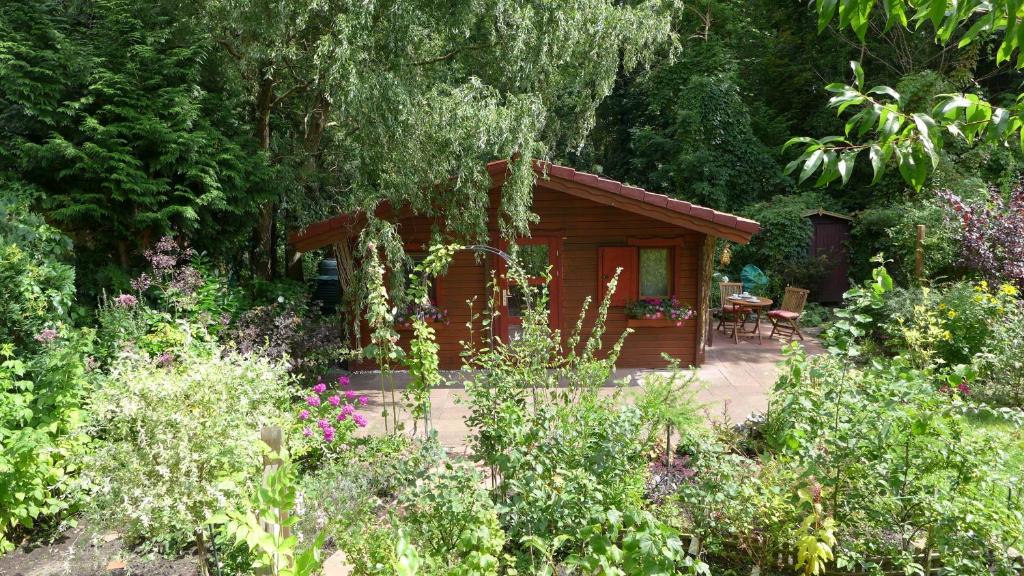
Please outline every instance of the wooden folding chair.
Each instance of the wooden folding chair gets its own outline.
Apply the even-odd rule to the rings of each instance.
[[[776,333],[784,335],[791,341],[794,334],[803,340],[804,338],[799,328],[799,319],[805,306],[809,290],[795,287],[787,287],[780,308],[766,313],[773,326],[770,338],[774,337]]]
[[[728,301],[728,297],[739,294],[743,291],[742,283],[738,282],[720,282],[720,298],[721,306],[719,310],[720,314],[720,319],[716,329],[721,330],[724,326],[726,334],[732,331],[736,316],[739,311],[737,306]],[[745,316],[744,316],[741,327],[745,324]]]

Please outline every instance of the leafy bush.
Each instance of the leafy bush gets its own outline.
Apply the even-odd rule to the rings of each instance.
[[[496,575],[500,556],[505,542],[505,537],[498,520],[498,513],[483,485],[481,475],[469,465],[446,462],[444,466],[431,472],[400,496],[399,503],[404,514],[401,521],[402,531],[422,553],[427,573]]]
[[[295,531],[304,539],[309,540],[322,530],[347,556],[359,574],[374,573],[391,564],[395,541],[394,528],[387,519],[384,511],[397,503],[399,495],[425,476],[442,461],[444,453],[435,441],[415,441],[403,436],[368,437],[339,458],[324,460],[321,467],[312,470],[302,478],[296,512],[299,518]]]
[[[1021,305],[1017,305],[1004,321],[996,323],[992,328],[992,334],[981,351],[973,360],[979,374],[974,389],[979,399],[996,404],[1024,408],[1024,355],[1021,350],[1021,345],[1024,341],[1024,310]]]
[[[207,356],[184,356],[176,364],[164,366],[156,362],[123,360],[113,368],[109,381],[92,397],[92,407],[97,420],[94,434],[102,439],[93,455],[86,460],[85,469],[94,489],[92,515],[97,525],[115,527],[132,541],[162,546],[170,552],[200,537],[206,521],[216,510],[241,504],[254,490],[259,480],[259,430],[264,425],[288,425],[287,404],[290,394],[289,380],[283,366],[264,359],[214,355]]]
[[[1024,289],[1024,183],[1018,182],[1006,197],[996,188],[991,189],[989,196],[983,203],[967,202],[948,191],[940,193],[949,205],[957,222],[962,228],[963,241],[960,256],[961,264],[977,272],[991,282],[1008,281],[1014,283],[1020,289]]]
[[[71,241],[44,221],[42,217],[29,211],[28,202],[16,194],[8,195],[9,191],[5,189],[0,196],[0,343],[12,343],[20,347],[34,348],[34,338],[46,328],[53,328],[67,320],[74,297],[75,270],[67,262],[71,253]],[[0,189],[6,183],[0,180]]]
[[[67,330],[46,344],[36,356],[16,357],[11,344],[0,345],[0,473],[0,554],[12,549],[11,534],[35,528],[37,523],[60,518],[76,508],[83,496],[76,483],[79,462],[90,442],[84,428],[88,419],[83,405],[97,378],[88,365],[92,339],[90,333]]]
[[[1006,551],[1024,536],[1024,510],[1020,501],[1011,497],[1015,480],[1002,473],[1007,457],[1004,445],[989,436],[974,432],[957,397],[936,393],[931,373],[910,367],[900,359],[855,367],[839,355],[807,358],[799,351],[791,351],[770,399],[769,411],[763,430],[767,447],[805,477],[813,477],[826,493],[825,510],[837,521],[835,554],[838,569],[876,568],[881,558],[897,567],[912,567],[920,550],[937,552],[945,568],[959,574],[1012,574],[1016,568]]]
[[[892,260],[885,263],[888,270],[899,286],[910,286],[915,283],[914,275],[916,238],[916,225],[922,224],[926,226],[924,245],[922,277],[937,279],[954,279],[960,276],[959,256],[961,233],[957,226],[949,221],[946,209],[929,199],[867,209],[858,213],[850,229],[850,275],[856,282],[870,277],[872,266],[870,262],[874,255],[883,253]]]
[[[215,515],[209,522],[222,528],[239,545],[244,545],[251,554],[251,567],[272,576],[312,576],[319,573],[323,563],[322,551],[325,539],[324,534],[319,533],[300,548],[299,537],[293,534],[285,536],[285,531],[295,526],[300,518],[290,513],[296,506],[299,497],[296,485],[297,474],[286,453],[272,454],[267,456],[279,460],[278,466],[264,475],[261,486],[255,493],[249,506],[242,509],[227,509]],[[205,551],[200,548],[201,562],[205,562]],[[282,519],[282,512],[288,516]]]
[[[311,308],[303,301],[286,300],[255,307],[240,314],[237,320],[226,333],[226,338],[243,354],[255,353],[273,359],[288,359],[293,371],[308,376],[324,372],[347,355],[348,351],[343,344],[338,326],[335,322],[319,317],[315,308]]]

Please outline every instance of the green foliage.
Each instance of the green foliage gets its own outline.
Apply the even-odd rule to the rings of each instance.
[[[404,513],[401,522],[402,532],[419,551],[422,558],[423,573],[461,575],[496,575],[500,556],[505,542],[504,533],[500,525],[497,510],[484,488],[481,475],[468,464],[454,465],[446,462],[443,467],[428,474],[402,495],[398,501]]]
[[[701,403],[697,399],[697,373],[679,370],[678,361],[671,361],[668,371],[659,371],[644,376],[642,393],[635,399],[635,404],[641,412],[645,427],[652,436],[644,443],[653,445],[662,431],[665,439],[664,453],[670,456],[673,452],[671,441],[674,434],[679,434],[679,445],[686,449],[700,442],[703,436],[700,432],[704,423],[704,416]]]
[[[320,533],[305,546],[300,549],[297,535],[292,534],[285,537],[285,530],[289,530],[298,522],[299,518],[289,513],[296,505],[298,491],[296,487],[297,474],[294,467],[287,459],[286,455],[274,454],[270,457],[281,461],[278,466],[264,475],[261,486],[255,493],[248,509],[228,509],[213,516],[209,522],[230,534],[238,544],[245,544],[253,555],[252,567],[275,576],[313,576],[319,572],[323,562],[321,555],[325,540],[324,534]]]
[[[733,18],[739,18],[738,9],[727,2],[708,3],[708,15],[716,24],[709,31],[699,19],[704,8],[681,11],[676,14],[674,26],[686,43],[678,55],[661,61],[649,71],[623,76],[622,89],[613,94],[602,106],[603,117],[593,138],[594,150],[581,153],[581,160],[618,179],[718,209],[734,211],[739,207],[788,191],[789,182],[779,174],[779,167],[769,149],[753,132],[751,106],[743,97],[738,68],[742,55],[730,45],[733,33],[742,34]],[[698,31],[688,38],[692,28]],[[723,21],[722,30],[716,25]]]
[[[75,269],[67,263],[71,255],[71,241],[45,222],[43,218],[29,210],[27,200],[17,195],[15,190],[5,190],[0,196],[0,343],[12,343],[21,348],[34,348],[34,338],[45,328],[56,327],[70,319],[70,311],[74,296]],[[7,188],[6,183],[0,178],[0,188]]]
[[[620,576],[632,574],[699,574],[710,576],[711,572],[704,563],[688,555],[676,531],[661,523],[650,513],[638,510],[630,510],[624,513],[611,509],[594,518],[582,533],[583,543],[581,552],[570,555],[565,562],[569,567],[581,569],[585,573],[596,573]],[[541,574],[554,574],[549,571]]]
[[[936,393],[931,375],[899,360],[876,361],[857,369],[840,356],[821,356],[808,360],[800,351],[792,352],[772,393],[763,433],[768,447],[824,487],[823,507],[836,520],[834,534],[840,545],[832,546],[839,569],[876,566],[881,558],[898,566],[912,567],[921,536],[924,550],[937,552],[944,566],[964,574],[1013,573],[1013,562],[1005,553],[1024,531],[1024,513],[1018,501],[1007,497],[1015,480],[1002,473],[1007,455],[1005,446],[993,437],[975,432],[955,399]]]
[[[822,336],[823,342],[832,354],[842,354],[852,357],[861,356],[861,346],[866,344],[870,346],[874,341],[866,336],[877,336],[880,332],[882,318],[881,314],[886,303],[886,294],[892,292],[894,288],[893,280],[883,265],[879,265],[872,272],[872,279],[864,281],[863,285],[852,288],[844,294],[844,306],[836,311],[837,320]],[[884,265],[884,257],[878,256],[873,260]]]
[[[816,185],[823,186],[840,178],[845,185],[851,177],[857,157],[866,150],[877,183],[889,163],[895,164],[902,178],[916,190],[920,190],[929,174],[938,167],[947,138],[971,145],[982,141],[1004,143],[1019,138],[1023,124],[1021,96],[1015,93],[1009,106],[989,99],[981,92],[952,92],[935,96],[931,111],[910,108],[914,103],[889,86],[865,87],[865,75],[860,62],[852,60],[853,84],[831,83],[825,89],[834,94],[828,104],[840,115],[848,109],[858,110],[846,122],[843,136],[828,136],[820,139],[805,137],[792,138],[787,144],[801,144],[804,148],[799,157],[787,166],[787,172],[800,171],[800,182],[821,171]],[[963,48],[976,40],[1002,32],[994,58],[996,66],[1018,53],[1015,69],[1024,66],[1016,30],[1019,8],[1015,1],[965,2],[897,0],[883,3],[877,8],[884,16],[883,34],[894,27],[917,29],[930,22],[933,37],[942,45],[958,39],[958,48]],[[875,18],[876,0],[817,0],[818,28],[822,32],[836,17],[839,30],[849,28],[863,42],[870,24]]]
[[[260,428],[266,425],[288,425],[289,380],[284,366],[255,357],[216,354],[208,356],[183,355],[177,363],[166,367],[148,360],[131,361],[123,360],[113,367],[109,379],[90,399],[96,420],[94,434],[103,440],[83,466],[94,489],[91,516],[98,525],[114,527],[132,541],[178,550],[198,536],[207,519],[218,509],[237,506],[255,490],[259,478]]]
[[[211,41],[179,15],[173,4],[153,2],[143,4],[114,0],[76,3],[7,2],[0,16],[5,41],[0,47],[0,61],[5,62],[0,107],[6,119],[0,170],[40,192],[38,202],[52,219],[83,240],[79,249],[116,257],[122,266],[128,264],[129,251],[173,229],[192,236],[197,244],[223,250],[233,243],[232,228],[249,227],[244,219],[258,197],[263,159],[251,153],[252,139],[221,114],[220,107],[233,105],[231,92],[216,75],[206,75],[214,49]],[[204,236],[223,235],[220,241],[205,242]]]
[[[870,276],[870,257],[883,252],[891,259],[885,266],[898,284],[908,287],[914,283],[916,236],[916,224],[926,225],[924,244],[922,278],[956,278],[959,274],[958,260],[960,253],[960,230],[950,222],[945,210],[932,201],[924,200],[867,209],[858,214],[850,229],[850,246],[851,278],[862,279]]]
[[[97,378],[87,365],[93,337],[89,332],[66,331],[58,340],[45,344],[37,355],[17,357],[11,344],[0,345],[0,476],[0,554],[11,551],[13,536],[74,513],[84,495],[77,484],[80,463],[90,444],[85,427],[89,418],[84,406]]]

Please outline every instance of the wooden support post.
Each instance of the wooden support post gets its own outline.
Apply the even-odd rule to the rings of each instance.
[[[281,427],[270,426],[261,428],[261,439],[274,452],[273,456],[264,456],[264,463],[263,477],[265,478],[279,468],[283,462],[280,457],[283,446],[283,433]],[[289,510],[277,510],[278,522],[275,524],[260,521],[262,529],[282,540],[288,537],[290,530],[284,525],[289,515]],[[261,567],[257,572],[260,576],[273,574],[275,569],[271,566]]]
[[[916,226],[915,260],[914,276],[919,282],[922,278],[923,274],[923,261],[924,255],[923,242],[925,237],[926,227],[922,224]]]

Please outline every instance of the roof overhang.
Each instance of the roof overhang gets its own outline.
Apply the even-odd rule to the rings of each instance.
[[[538,177],[535,186],[557,191],[723,239],[745,244],[761,229],[756,221],[704,207],[584,172],[547,162],[533,161],[533,168]],[[289,241],[298,252],[306,252],[325,246],[356,233],[366,222],[365,213],[355,213],[341,215],[315,223],[289,236]],[[503,185],[508,174],[508,161],[500,160],[488,164],[487,168],[496,189]]]

